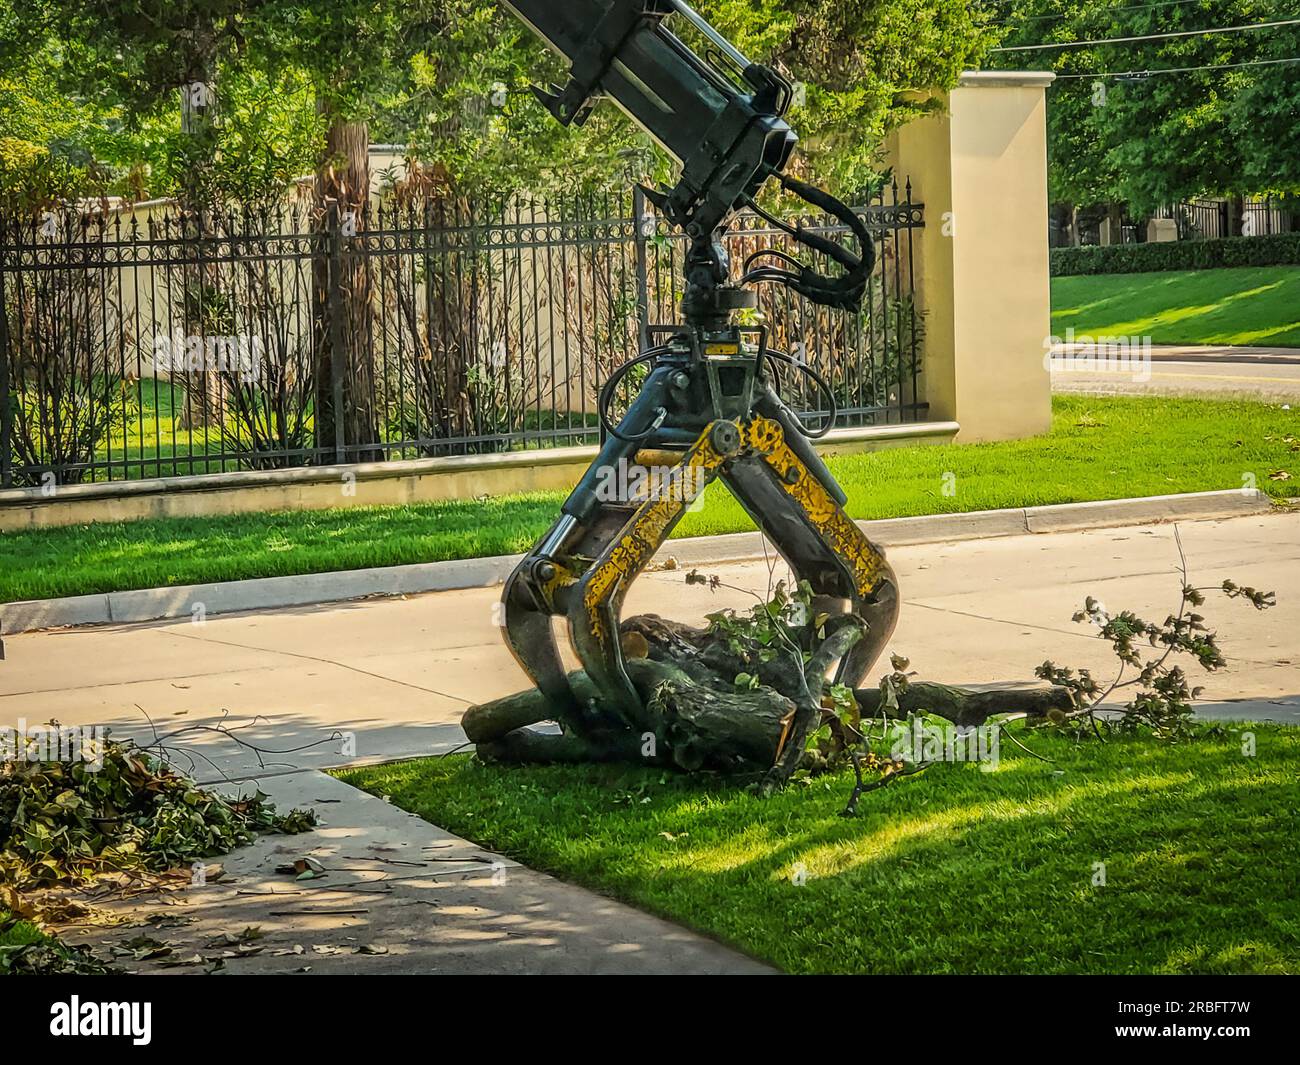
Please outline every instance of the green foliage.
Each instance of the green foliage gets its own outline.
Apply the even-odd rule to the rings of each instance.
[[[1199,270],[1228,267],[1300,265],[1300,232],[1257,236],[1168,242],[1056,248],[1050,251],[1051,275],[1056,276],[1132,273],[1171,270]]]
[[[72,64],[66,52],[47,41],[9,57],[0,70],[0,208],[7,216],[29,216],[71,198],[112,192],[131,183],[139,175],[128,165],[120,165],[120,159],[142,156],[144,144],[123,127],[118,109],[98,97],[62,91]],[[0,4],[0,35],[14,32],[3,16],[14,15]]]
[[[43,467],[63,468],[65,484],[84,477],[84,466],[109,439],[116,420],[124,422],[133,414],[130,401],[135,393],[115,372],[125,359],[121,312],[102,277],[88,272],[82,278],[65,269],[38,273],[21,286],[10,286],[0,313],[5,316],[10,345],[6,355],[10,362],[9,414],[11,425],[9,442],[16,465],[34,467],[33,472],[14,477],[19,487],[43,484]],[[88,230],[83,220],[70,212],[52,220],[75,238],[86,239]]]
[[[761,601],[744,613],[729,609],[707,615],[709,633],[723,636],[731,653],[741,658],[767,664],[785,655],[794,669],[804,664],[808,653],[799,647],[800,629],[820,629],[826,618],[826,614],[815,618],[811,612],[813,593],[811,585],[806,581],[800,581],[792,591],[784,581],[778,581],[767,600]],[[692,571],[686,575],[686,584],[707,584],[711,587],[718,587],[718,579]],[[755,679],[744,673],[736,678],[737,686],[756,687]]]
[[[886,132],[933,106],[928,93],[953,87],[962,71],[977,65],[992,40],[973,6],[961,0],[873,0],[849,5],[837,0],[712,0],[700,5],[700,10],[753,59],[767,62],[807,87],[803,104],[794,108],[788,118],[803,142],[802,166],[821,183],[849,195],[869,184],[879,166],[878,149]]]
[[[29,26],[24,31],[31,47],[9,60],[0,76],[0,205],[11,213],[41,211],[61,201],[112,194],[134,200],[181,194],[198,202],[213,203],[233,199],[252,205],[281,197],[293,180],[310,171],[319,153],[324,124],[314,105],[312,84],[301,68],[231,61],[220,70],[220,84],[213,88],[212,120],[182,130],[180,81],[165,80],[190,76],[184,48],[175,49],[175,64],[148,67],[148,76],[133,77],[134,64],[151,63],[153,33],[170,42],[177,32],[166,24],[140,23],[129,33],[110,20],[93,33],[82,20],[92,18],[91,6],[69,0],[62,36],[42,36]],[[9,28],[0,17],[0,46]]]
[[[813,587],[804,579],[792,589],[782,580],[773,585],[767,598],[744,612],[728,609],[707,615],[709,634],[722,637],[733,660],[752,666],[735,674],[734,687],[739,692],[756,690],[765,684],[792,699],[800,691],[809,695],[804,677],[814,650],[824,641],[836,622],[829,613],[815,613]],[[888,723],[884,710],[898,711],[897,692],[905,689],[909,680],[906,659],[891,655],[892,673],[881,680],[881,717],[871,722],[863,722],[855,693],[850,687],[840,683],[826,684],[820,700],[820,717],[804,738],[804,752],[793,780],[806,780],[853,761],[860,790],[882,786],[906,774],[902,761],[886,756]],[[720,579],[692,570],[685,576],[686,583],[722,587]],[[869,786],[861,776],[864,768],[875,777]]]
[[[583,128],[564,128],[535,100],[530,86],[564,79],[564,65],[516,18],[498,4],[480,0],[444,0],[438,33],[423,41],[408,62],[402,93],[387,112],[375,115],[377,135],[406,143],[413,157],[445,174],[456,185],[475,188],[477,195],[506,192],[525,186],[536,192],[602,188],[647,176],[655,170],[654,151],[614,107],[598,107]]]
[[[1195,611],[1206,602],[1202,590],[1184,583],[1178,609],[1161,623],[1148,622],[1129,609],[1111,615],[1102,603],[1090,595],[1072,620],[1096,626],[1119,660],[1120,668],[1115,680],[1104,689],[1089,670],[1058,666],[1049,660],[1035,669],[1036,677],[1069,689],[1076,709],[1068,714],[1057,711],[1052,720],[1082,738],[1090,729],[1100,737],[1103,729],[1131,734],[1148,733],[1162,740],[1187,740],[1202,731],[1193,720],[1193,703],[1202,689],[1190,687],[1184,669],[1170,659],[1185,654],[1210,673],[1227,665],[1218,647],[1217,634],[1207,629],[1204,616]],[[1228,598],[1243,598],[1260,611],[1275,605],[1275,595],[1225,580],[1219,588]],[[1095,713],[1104,701],[1115,692],[1134,687],[1138,690],[1123,706],[1118,719]],[[1144,658],[1143,642],[1161,653]],[[1137,670],[1137,676],[1125,680],[1128,670]]]
[[[260,0],[68,0],[23,0],[14,7],[26,7],[31,1],[44,15],[23,20],[26,41],[44,44],[53,38],[55,47],[69,59],[65,82],[67,90],[85,96],[101,95],[122,109],[129,122],[149,116],[163,99],[173,108],[179,108],[179,88],[197,82],[207,83],[246,52],[249,41],[261,38],[259,18],[270,6]]]
[[[1300,192],[1300,124],[1295,121],[1300,85],[1295,64],[1240,66],[1254,61],[1286,59],[1297,55],[1297,34],[1293,27],[1258,32],[1184,37],[1120,45],[994,54],[993,64],[1008,69],[1049,69],[1066,76],[1049,89],[1048,123],[1051,197],[1069,203],[1125,202],[1136,214],[1198,195],[1282,194]],[[1160,34],[1264,22],[1286,17],[1286,9],[1274,0],[1194,0],[1185,3],[1101,6],[1086,0],[1012,0],[996,14],[1003,46]],[[1092,77],[1103,72],[1206,67],[1137,79]]]
[[[530,85],[563,78],[563,64],[495,0],[355,1],[325,6],[305,0],[180,0],[35,0],[43,18],[20,14],[15,0],[0,0],[0,62],[35,53],[46,56],[45,77],[32,83],[47,110],[70,106],[87,119],[69,140],[85,164],[68,176],[33,159],[49,151],[50,136],[35,133],[20,145],[0,145],[9,184],[50,199],[89,189],[92,172],[104,187],[136,195],[243,196],[283,186],[323,153],[323,117],[370,122],[375,139],[409,144],[414,156],[465,187],[483,190],[601,187],[669,177],[670,162],[612,106],[601,106],[583,129],[563,129],[531,98]],[[889,129],[923,107],[926,93],[947,88],[978,59],[989,40],[963,0],[877,0],[847,7],[832,0],[709,0],[701,9],[754,58],[774,64],[807,88],[790,119],[805,141],[805,166],[822,180],[850,195],[874,179],[880,140]],[[182,133],[180,119],[182,86],[211,85],[216,102]],[[136,136],[134,152],[101,142],[113,127]],[[24,107],[8,106],[0,90],[0,127],[20,120]]]
[[[21,918],[0,907],[0,975],[98,975],[112,971],[109,966],[98,960],[89,948],[67,946],[57,938],[43,931],[32,922]]]
[[[107,740],[88,751],[83,744],[81,760],[52,762],[17,759],[0,763],[0,905],[21,911],[23,892],[58,884],[79,883],[99,873],[129,870],[160,871],[224,853],[252,841],[260,832],[301,832],[315,823],[309,810],[278,816],[262,794],[231,800],[202,789],[151,755],[127,743]]]
[[[319,158],[326,122],[314,105],[312,84],[303,71],[293,68],[267,72],[245,64],[225,71],[215,91],[216,109],[211,125],[196,133],[182,130],[178,111],[169,105],[150,124],[141,150],[146,162],[145,176],[149,196],[181,196],[202,204],[236,203],[256,211],[279,203],[295,180],[311,173]]]

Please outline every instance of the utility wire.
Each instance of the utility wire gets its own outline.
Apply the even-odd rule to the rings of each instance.
[[[1048,43],[994,48],[990,52],[1008,52],[1054,50],[1111,44],[1140,42],[1198,36],[1232,33],[1271,28],[1300,25],[1300,18],[1228,27],[1224,27],[1115,38],[1106,38],[1081,41]]]
[[[1082,20],[1097,15],[1134,11],[1140,11],[1175,6],[1180,6],[1190,3],[1201,3],[1205,0],[1155,0],[1155,2],[1111,7],[1098,7],[1079,12],[1059,12],[1051,14],[1033,15],[1008,21],[989,24],[1001,27],[1016,27],[1032,22],[1051,21],[1077,17]]]
[[[1227,64],[1212,64],[1174,68],[1164,68],[1153,70],[1132,70],[1128,71],[1066,74],[1057,74],[1055,80],[1113,77],[1112,78],[1138,77],[1199,71],[1214,69],[1228,69],[1300,62],[1300,56],[1287,58],[1249,61]]]
[[[1206,2],[1206,0],[1146,0],[1146,2],[1138,2],[1110,7],[1101,8],[1100,10],[1125,10],[1178,5],[1196,2]],[[1023,0],[991,0],[991,2],[977,5],[978,10],[991,10],[994,5],[1001,5],[1009,8],[1023,2]],[[1071,12],[1057,12],[1055,13],[1038,15],[1025,17],[1064,17]]]

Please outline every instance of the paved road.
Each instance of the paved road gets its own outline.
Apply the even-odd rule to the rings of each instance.
[[[1052,363],[1052,390],[1057,393],[1132,395],[1202,395],[1219,397],[1238,396],[1285,402],[1300,401],[1300,349],[1194,346],[1152,346],[1149,360],[1140,352],[1133,358],[1126,352],[1105,353],[1077,344],[1054,348]]]

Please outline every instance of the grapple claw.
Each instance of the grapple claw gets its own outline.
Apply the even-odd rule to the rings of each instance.
[[[687,451],[638,451],[634,457],[650,462],[671,454],[677,461],[666,477],[648,479],[650,488],[636,499],[569,500],[565,515],[518,566],[506,587],[506,638],[517,659],[554,706],[562,725],[582,729],[601,723],[627,728],[650,727],[651,721],[624,667],[618,616],[627,592],[702,489],[716,477],[722,480],[785,559],[798,579],[809,581],[820,608],[832,612],[850,609],[868,622],[869,634],[838,664],[836,680],[856,687],[879,655],[894,628],[898,611],[896,578],[883,554],[842,510],[842,495],[817,455],[789,439],[795,418],[760,380],[754,410],[741,419],[715,418],[705,423]],[[550,622],[554,615],[566,616],[571,644],[598,695],[598,708],[583,706],[570,689]],[[589,491],[602,462],[600,458],[574,494]],[[604,461],[619,449],[616,443],[602,451]]]

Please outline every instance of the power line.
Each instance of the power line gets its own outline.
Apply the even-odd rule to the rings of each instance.
[[[990,52],[1007,52],[1053,50],[1123,43],[1132,43],[1188,37],[1241,32],[1269,28],[1291,26],[1300,24],[1300,18],[1245,25],[1198,30],[1181,31],[1147,35],[1068,42],[1060,42],[993,48]]]
[[[1249,61],[1227,64],[1211,64],[1173,68],[1164,68],[1153,70],[1135,70],[1116,72],[1101,72],[1081,74],[1057,74],[1056,80],[1110,77],[1114,78],[1137,77],[1145,78],[1149,76],[1200,71],[1212,69],[1229,69],[1300,62],[1300,56],[1287,58]]]
[[[1077,17],[1084,19],[1097,15],[1108,14],[1131,11],[1138,11],[1175,6],[1182,6],[1189,3],[1201,3],[1205,0],[1153,0],[1155,2],[1111,7],[1092,8],[1081,12],[1060,12],[1049,14],[1027,16],[1013,21],[991,24],[1003,27],[1020,26],[1030,22],[1051,21]]]

